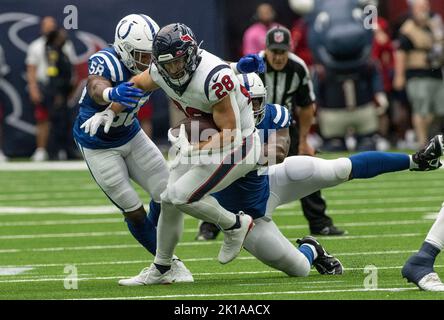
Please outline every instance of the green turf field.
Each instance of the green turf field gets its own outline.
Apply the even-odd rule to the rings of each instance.
[[[117,286],[118,279],[135,275],[152,261],[152,257],[131,237],[120,214],[113,208],[86,171],[0,171],[0,299],[244,299],[444,299],[444,294],[421,292],[401,278],[400,269],[404,262],[421,244],[444,200],[443,188],[444,170],[426,173],[405,173],[390,174],[367,181],[354,181],[323,192],[328,201],[328,211],[338,226],[347,229],[349,234],[343,237],[323,237],[319,239],[330,252],[340,258],[346,269],[343,276],[320,276],[315,270],[306,278],[291,278],[260,263],[245,251],[233,262],[224,266],[216,261],[222,237],[212,242],[194,242],[198,222],[190,217],[185,220],[185,231],[177,252],[195,276],[195,283],[131,288]],[[299,202],[277,209],[274,219],[285,235],[293,241],[307,234],[308,229],[300,209]],[[365,277],[364,268],[370,265],[377,266],[377,289],[369,290],[364,287]],[[71,284],[68,271],[76,266],[78,279],[77,289],[65,289],[64,284]],[[444,257],[438,257],[436,271],[444,273]],[[6,275],[12,271],[22,272],[15,275]],[[148,203],[148,196],[139,192]]]

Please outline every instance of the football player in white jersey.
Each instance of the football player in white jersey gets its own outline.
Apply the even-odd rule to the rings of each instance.
[[[150,68],[141,74],[132,78],[133,85],[147,93],[161,87],[187,117],[198,116],[211,118],[220,130],[208,141],[190,145],[182,126],[178,137],[169,136],[177,153],[173,168],[180,162],[186,162],[171,171],[166,190],[162,194],[162,211],[157,229],[157,250],[154,262],[146,273],[145,280],[147,284],[164,283],[172,283],[171,260],[183,229],[183,215],[181,211],[203,220],[217,224],[225,234],[224,242],[218,256],[219,262],[224,264],[233,260],[239,253],[245,238],[254,225],[252,217],[243,213],[235,214],[226,210],[209,194],[222,190],[240,177],[255,169],[259,159],[261,146],[259,136],[256,131],[248,93],[241,86],[230,65],[207,51],[200,49],[191,29],[183,24],[177,23],[163,27],[157,34],[153,44],[153,63]],[[207,162],[188,165],[193,156],[203,154],[207,156]],[[115,114],[119,114],[125,107],[114,103],[111,108]],[[97,118],[101,125],[105,120]]]
[[[122,211],[129,230],[136,240],[155,256],[156,249],[156,227],[152,215],[156,216],[160,210],[161,193],[165,190],[169,175],[167,165],[163,155],[141,128],[135,115],[149,98],[150,92],[144,93],[127,82],[133,76],[146,70],[151,60],[152,42],[159,27],[150,17],[140,14],[132,14],[123,18],[116,27],[114,44],[92,55],[88,60],[89,70],[88,82],[79,101],[80,109],[73,129],[75,140],[84,157],[93,178],[110,200]],[[193,282],[192,274],[176,256],[172,263],[173,278],[177,282]],[[129,181],[132,179],[151,195],[150,212],[148,217],[142,201]],[[86,120],[99,111],[100,116],[110,120],[105,128],[89,128],[86,132],[82,129],[88,124]],[[112,102],[118,102],[127,106],[115,119],[108,108]],[[136,107],[130,103],[136,102]]]

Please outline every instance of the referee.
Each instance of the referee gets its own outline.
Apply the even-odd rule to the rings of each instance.
[[[269,30],[266,36],[266,50],[258,54],[265,59],[267,70],[265,74],[260,74],[267,90],[267,103],[278,104],[285,106],[289,109],[295,120],[290,128],[290,136],[291,140],[289,156],[298,155],[304,155],[315,156],[315,150],[308,144],[307,139],[310,129],[314,121],[315,107],[315,96],[313,90],[313,86],[308,69],[304,61],[294,54],[290,52],[290,30],[280,26]],[[345,232],[334,226],[331,218],[326,215],[326,201],[322,198],[320,190],[318,192],[301,199],[302,210],[309,223],[311,233],[315,235],[341,235]]]

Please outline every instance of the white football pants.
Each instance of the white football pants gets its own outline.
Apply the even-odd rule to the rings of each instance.
[[[228,229],[236,223],[236,216],[219,205],[216,199],[208,195],[222,190],[239,178],[244,176],[251,171],[257,168],[257,163],[259,159],[261,148],[260,137],[256,131],[244,139],[242,144],[230,150],[209,157],[207,164],[200,163],[187,165],[181,164],[170,172],[167,188],[162,195],[162,213],[159,220],[157,238],[157,249],[155,263],[163,265],[169,265],[175,248],[180,238],[183,227],[183,215],[180,211],[184,212],[196,218],[219,225],[223,229]]]
[[[165,189],[167,184],[169,172],[166,162],[162,154],[158,148],[141,129],[132,140],[120,147],[108,149],[88,149],[78,145],[81,151],[93,178],[110,200],[124,213],[131,212],[141,207],[144,204],[131,184],[130,179],[134,181],[150,194],[152,199],[159,203],[161,199],[161,194]]]
[[[313,157],[303,156],[287,157],[283,163],[269,167],[270,195],[267,204],[266,216],[254,220],[255,226],[246,237],[244,248],[263,263],[285,273],[290,276],[308,276],[311,266],[306,258],[280,231],[271,218],[273,211],[280,205],[300,199],[321,189],[335,186],[348,180],[351,172],[351,162],[347,157],[334,160],[325,160]]]

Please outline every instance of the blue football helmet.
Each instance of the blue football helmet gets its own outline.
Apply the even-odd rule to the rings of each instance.
[[[190,81],[193,74],[197,68],[200,61],[199,46],[191,29],[182,23],[174,23],[161,28],[154,39],[153,46],[153,62],[158,69],[161,75],[168,85],[180,95],[185,91]]]

